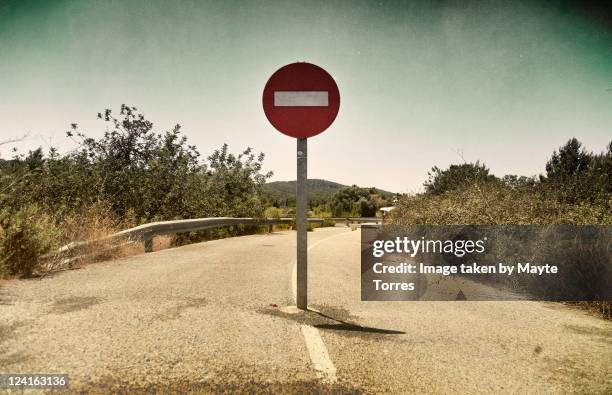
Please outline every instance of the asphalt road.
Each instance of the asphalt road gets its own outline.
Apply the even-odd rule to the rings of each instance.
[[[69,373],[72,391],[105,392],[163,391],[311,393],[330,392],[401,393],[612,393],[612,324],[579,310],[553,303],[525,302],[360,302],[359,232],[344,228],[323,228],[309,234],[309,303],[317,312],[295,312],[292,281],[296,233],[288,232],[241,237],[196,244],[89,266],[45,278],[10,282],[0,290],[0,372]]]

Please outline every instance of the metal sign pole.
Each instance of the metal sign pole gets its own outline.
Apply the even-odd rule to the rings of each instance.
[[[307,138],[297,138],[297,170],[296,193],[296,216],[297,238],[297,284],[296,301],[298,309],[307,310]]]

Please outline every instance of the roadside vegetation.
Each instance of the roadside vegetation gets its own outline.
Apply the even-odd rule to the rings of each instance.
[[[27,277],[39,272],[61,268],[67,263],[64,257],[54,255],[58,248],[74,241],[97,240],[123,229],[155,221],[210,217],[290,217],[295,215],[295,182],[278,182],[264,190],[271,174],[262,171],[264,153],[256,154],[250,147],[234,155],[225,144],[206,157],[182,135],[180,124],[168,131],[156,131],[152,122],[134,107],[122,105],[116,114],[108,108],[96,116],[107,131],[101,137],[95,139],[73,122],[65,135],[75,144],[73,149],[63,154],[53,147],[44,152],[41,148],[6,159],[0,158],[0,277]],[[310,215],[327,218],[334,216],[374,216],[381,206],[390,204],[392,194],[372,188],[348,187],[324,180],[310,180],[313,185],[309,201]],[[154,248],[158,248],[262,231],[257,227],[237,226],[156,238]],[[141,244],[103,245],[96,243],[79,254],[80,261],[68,260],[68,268],[89,261],[108,259],[143,251]],[[310,224],[309,230],[323,226],[335,226],[330,219],[321,224]],[[7,145],[19,139],[0,142]],[[280,230],[291,225],[274,226]]]
[[[32,276],[60,246],[79,240],[94,240],[126,228],[154,221],[221,216],[281,218],[295,215],[295,200],[291,196],[292,182],[276,182],[274,188],[264,185],[271,174],[262,171],[264,153],[256,154],[250,147],[235,155],[226,144],[203,158],[197,148],[189,144],[178,125],[168,131],[158,132],[137,108],[122,105],[117,115],[108,109],[97,115],[107,130],[101,138],[93,138],[73,123],[66,136],[74,141],[74,149],[64,154],[53,148],[45,152],[41,148],[6,159],[0,159],[0,278]],[[576,138],[571,140],[555,151],[546,163],[542,175],[529,177],[514,175],[496,176],[481,162],[455,164],[446,169],[432,167],[423,193],[402,196],[377,189],[342,185],[324,180],[313,180],[316,190],[309,197],[309,215],[319,217],[375,217],[382,206],[396,205],[389,221],[400,224],[612,224],[612,142],[600,153],[587,152]],[[178,235],[171,238],[160,238],[155,242],[168,246],[260,231],[239,227]],[[94,260],[110,258],[142,250],[142,246],[131,245],[108,251],[98,246],[87,254]],[[608,301],[584,304],[610,319],[612,315],[612,304]],[[334,226],[335,222],[327,218],[323,224],[310,225],[309,230],[321,226]]]
[[[38,268],[44,255],[71,241],[92,239],[132,226],[153,221],[219,216],[256,217],[262,216],[265,208],[261,192],[262,186],[272,173],[262,173],[263,153],[255,154],[250,147],[238,154],[231,154],[227,145],[222,146],[204,159],[194,145],[189,145],[178,124],[171,131],[157,132],[152,124],[136,108],[122,105],[118,115],[107,109],[97,116],[107,129],[102,138],[92,138],[73,123],[66,135],[75,142],[75,149],[62,154],[52,147],[47,153],[40,149],[5,160],[0,159],[0,277],[29,276]],[[173,243],[184,243],[202,236],[190,234],[179,236]],[[208,237],[220,237],[222,232],[244,232],[244,229],[208,231]]]
[[[355,186],[345,186],[327,180],[309,180],[308,204],[310,215],[316,217],[375,217],[381,207],[392,205],[395,194],[372,187],[366,188]],[[273,182],[266,185],[264,189],[264,199],[267,205],[280,210],[286,216],[295,216],[295,182]]]
[[[424,184],[425,192],[401,197],[390,217],[390,221],[399,224],[599,224],[612,225],[612,141],[602,153],[587,152],[577,139],[573,138],[553,153],[545,165],[544,174],[531,177],[508,175],[501,177],[493,176],[485,165],[479,162],[452,165],[445,170],[435,167],[430,171],[428,180]],[[606,318],[612,318],[612,305],[610,301],[580,304],[596,311]]]

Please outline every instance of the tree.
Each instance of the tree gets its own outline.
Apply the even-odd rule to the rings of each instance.
[[[608,144],[607,150],[598,155],[585,150],[576,138],[572,138],[563,146],[553,153],[546,165],[546,175],[539,177],[547,193],[555,195],[561,201],[569,203],[592,202],[600,201],[605,202],[609,201],[612,193],[612,143]]]
[[[67,242],[84,229],[98,232],[99,219],[115,224],[217,216],[236,216],[253,217],[263,215],[263,206],[260,201],[261,186],[272,173],[262,173],[263,153],[256,155],[250,147],[237,155],[230,153],[227,144],[202,161],[195,146],[189,145],[178,124],[169,131],[156,133],[152,124],[134,107],[122,105],[119,114],[115,117],[109,108],[97,116],[106,124],[106,133],[99,139],[88,137],[74,122],[66,135],[78,144],[76,149],[66,154],[61,154],[52,147],[47,155],[39,148],[24,155],[20,154],[9,160],[0,160],[0,275],[29,275],[38,263],[39,257]],[[187,239],[200,237],[192,234],[179,236]]]
[[[546,178],[551,181],[566,181],[570,178],[579,176],[587,171],[592,159],[592,155],[583,148],[581,143],[575,138],[571,138],[565,145],[559,148],[559,151],[553,151],[553,155],[546,165]]]
[[[255,155],[250,148],[238,155],[230,154],[227,145],[216,151],[204,161],[200,161],[200,153],[181,133],[180,125],[162,133],[155,132],[153,123],[149,121],[134,107],[122,105],[118,116],[114,116],[110,108],[97,115],[104,122],[107,130],[102,137],[97,139],[89,137],[74,122],[66,135],[78,144],[77,149],[65,155],[59,155],[53,148],[47,156],[39,149],[32,151],[26,156],[18,156],[8,164],[3,164],[0,185],[10,185],[10,193],[0,195],[0,204],[17,208],[30,203],[36,203],[45,211],[60,217],[101,202],[110,205],[113,213],[120,218],[130,217],[139,222],[210,216],[258,216],[264,210],[258,199],[261,186],[270,175],[261,173],[264,154]]]
[[[431,194],[438,195],[462,187],[476,183],[481,183],[495,181],[496,176],[489,174],[489,169],[478,161],[474,163],[468,163],[457,165],[451,165],[448,169],[444,170],[434,166],[428,174],[428,179],[424,184],[426,192]]]
[[[209,165],[206,174],[208,178],[207,183],[208,196],[213,197],[212,206],[217,210],[215,215],[222,216],[255,216],[262,215],[264,209],[262,188],[268,178],[272,177],[272,172],[261,173],[264,154],[255,155],[250,147],[245,150],[239,155],[235,155],[228,152],[228,145],[224,144],[221,149],[215,151],[208,157]]]
[[[363,188],[353,185],[354,186],[343,188],[332,196],[330,206],[334,216],[355,216],[368,217],[375,216],[377,209],[387,202],[378,195],[377,189],[371,188]]]
[[[588,171],[586,172],[584,185],[585,189],[585,193],[588,193],[588,200],[592,201],[599,200],[604,202],[607,201],[612,202],[612,141],[606,147],[607,150],[599,154],[593,154],[590,161]]]

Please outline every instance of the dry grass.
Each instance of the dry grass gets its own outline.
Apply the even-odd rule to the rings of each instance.
[[[62,231],[62,245],[80,241],[93,241],[67,254],[56,254],[47,259],[41,267],[39,273],[43,275],[49,272],[74,269],[96,262],[112,260],[144,253],[144,243],[140,241],[111,241],[105,238],[121,230],[135,226],[134,221],[117,220],[112,214],[111,210],[103,206],[93,206],[76,215],[71,216],[62,221],[60,226]],[[231,232],[220,230],[216,231],[211,230],[193,234],[189,237],[180,237],[176,235],[168,235],[153,237],[153,251],[158,251],[190,243],[217,239],[232,236]],[[268,226],[260,226],[246,230],[243,234],[264,234],[269,232]],[[290,225],[273,225],[273,231],[290,229]]]
[[[116,232],[122,223],[114,216],[109,208],[103,205],[95,205],[83,210],[77,214],[71,215],[63,219],[60,223],[62,231],[62,239],[69,242],[79,240],[96,240],[110,235]]]
[[[136,221],[116,218],[108,207],[103,205],[94,205],[78,213],[66,217],[58,224],[61,234],[57,245],[66,245],[73,242],[88,241],[92,242],[66,253],[52,254],[41,264],[40,272],[44,274],[48,272],[77,268],[90,263],[114,259],[144,253],[144,247],[142,242],[122,241],[118,242],[109,240],[105,238],[121,230],[135,225]]]
[[[164,236],[159,236],[154,238],[153,241],[153,250],[156,251],[167,249],[175,246],[175,242],[176,238],[174,235],[162,235]],[[140,245],[143,253],[144,251],[144,246]]]
[[[591,302],[569,302],[568,304],[580,307],[600,316],[605,319],[612,320],[612,301],[595,301]]]
[[[439,195],[419,194],[402,198],[390,217],[391,223],[406,224],[541,224],[612,224],[612,200],[606,205],[594,205],[585,203],[578,205],[563,204],[556,200],[533,191],[512,189],[498,184],[491,183],[483,185],[471,185]]]
[[[483,185],[474,184],[439,195],[419,194],[402,198],[389,218],[391,223],[408,225],[417,224],[445,225],[458,224],[581,224],[595,224],[612,225],[612,200],[599,204],[584,203],[575,205],[561,203],[553,198],[545,196],[534,191],[514,189],[491,183]],[[595,302],[574,302],[570,304],[592,311],[606,319],[612,319],[612,301],[597,301]]]

